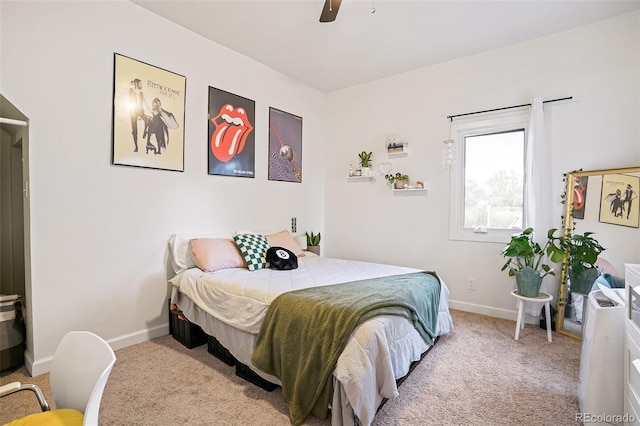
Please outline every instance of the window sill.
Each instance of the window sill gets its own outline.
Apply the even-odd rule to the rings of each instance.
[[[460,241],[495,243],[506,244],[510,241],[511,235],[515,234],[522,231],[515,229],[511,230],[488,230],[485,232],[475,232],[469,228],[458,232],[450,231],[449,240]]]

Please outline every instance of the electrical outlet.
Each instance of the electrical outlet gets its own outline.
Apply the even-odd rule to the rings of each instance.
[[[292,233],[296,233],[297,231],[297,219],[296,217],[292,217],[291,222],[291,231]]]
[[[469,278],[468,281],[468,289],[471,290],[476,290],[476,280],[473,278]]]

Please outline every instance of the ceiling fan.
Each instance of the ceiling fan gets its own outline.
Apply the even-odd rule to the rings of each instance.
[[[319,21],[322,22],[333,22],[336,18],[340,5],[342,0],[325,0],[323,8]]]

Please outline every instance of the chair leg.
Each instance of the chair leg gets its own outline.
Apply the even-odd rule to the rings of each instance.
[[[41,407],[41,411],[49,411],[50,407],[41,389],[37,385],[31,384],[23,384],[19,382],[13,382],[0,386],[0,397],[2,397],[13,393],[22,391],[27,390],[32,391],[35,395]]]

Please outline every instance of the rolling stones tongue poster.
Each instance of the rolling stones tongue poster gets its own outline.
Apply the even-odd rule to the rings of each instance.
[[[255,101],[211,87],[209,87],[208,146],[208,174],[245,177],[253,178],[255,174],[255,133],[254,129],[255,111]]]

